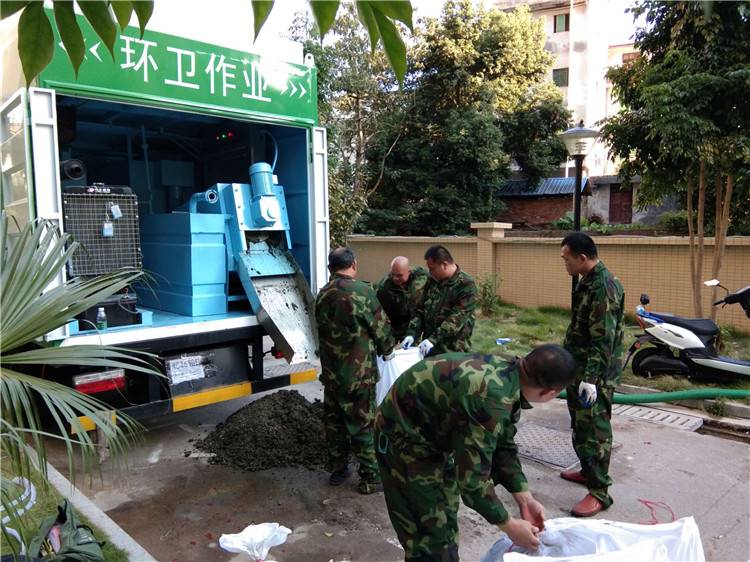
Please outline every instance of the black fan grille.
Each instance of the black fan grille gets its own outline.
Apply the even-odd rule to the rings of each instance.
[[[65,228],[82,246],[71,258],[70,271],[72,276],[94,276],[109,273],[125,267],[141,269],[142,265],[139,230],[137,197],[133,194],[99,193],[63,193],[63,201]],[[104,222],[111,222],[113,234],[110,238],[103,235]],[[111,210],[112,205],[118,205],[123,217],[115,219]]]

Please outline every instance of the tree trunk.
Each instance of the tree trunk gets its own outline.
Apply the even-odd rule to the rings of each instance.
[[[704,244],[705,234],[704,228],[705,222],[706,169],[705,162],[701,160],[699,170],[698,202],[697,217],[697,257],[695,271],[696,276],[694,282],[694,296],[696,307],[696,313],[699,318],[703,316],[702,299],[702,284],[701,279],[703,275]]]
[[[690,276],[693,293],[693,303],[695,314],[699,317],[699,306],[695,296],[697,292],[696,283],[697,276],[696,267],[695,226],[693,220],[693,181],[690,170],[688,171],[687,184],[687,219],[689,239],[690,263]]]
[[[731,173],[727,175],[726,186],[724,190],[721,174],[719,171],[716,181],[716,206],[717,204],[714,248],[714,257],[712,271],[712,277],[718,280],[724,255],[731,207],[731,201],[734,184],[734,178]],[[712,306],[711,315],[711,319],[715,321],[718,309]],[[717,301],[717,295],[718,287],[714,287],[712,298],[712,302]],[[723,190],[723,197],[719,194]]]

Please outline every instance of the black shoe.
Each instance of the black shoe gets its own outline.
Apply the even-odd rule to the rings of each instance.
[[[332,472],[329,478],[329,484],[333,486],[338,486],[348,479],[352,473],[352,470],[348,467],[341,469]]]

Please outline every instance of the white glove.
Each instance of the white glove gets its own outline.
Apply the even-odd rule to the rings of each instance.
[[[591,408],[596,401],[597,397],[597,390],[596,385],[584,382],[581,382],[578,389],[578,393],[579,399],[584,408]]]
[[[383,355],[383,360],[387,362],[388,361],[392,360],[395,356],[396,348],[394,348],[390,353],[384,356]]]
[[[423,358],[426,357],[434,346],[428,339],[424,339],[419,345],[418,348],[420,353]]]
[[[408,349],[414,342],[414,337],[410,335],[405,337],[398,347],[400,347],[403,349]]]

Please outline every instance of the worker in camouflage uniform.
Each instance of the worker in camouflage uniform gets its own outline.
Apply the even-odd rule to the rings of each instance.
[[[572,514],[581,517],[592,516],[611,505],[614,501],[607,491],[613,482],[608,474],[612,442],[611,413],[614,388],[619,383],[622,369],[623,339],[624,290],[619,280],[613,276],[598,258],[597,250],[592,238],[582,232],[574,232],[565,237],[561,246],[561,255],[570,276],[582,275],[573,294],[571,323],[566,332],[564,347],[572,354],[578,365],[575,383],[567,389],[567,400],[573,432],[573,445],[581,464],[581,470],[562,471],[561,478],[588,486],[588,494],[571,509]]]
[[[389,274],[382,278],[376,287],[377,296],[391,323],[394,339],[400,341],[405,337],[408,326],[415,313],[417,307],[421,300],[423,290],[428,278],[428,272],[422,267],[411,268],[407,257],[398,256],[392,260]]]
[[[444,246],[436,245],[429,248],[425,254],[425,259],[430,275],[425,287],[422,299],[407,330],[407,335],[401,343],[401,347],[407,348],[420,338],[419,348],[423,357],[454,351],[466,352],[470,350],[470,343],[475,321],[477,290],[474,280],[456,264],[448,250]]]
[[[324,417],[331,485],[341,485],[350,475],[349,458],[352,451],[359,461],[359,492],[367,495],[379,488],[378,469],[374,451],[372,434],[375,408],[375,386],[379,376],[374,355],[391,355],[394,343],[388,321],[371,286],[355,279],[357,272],[356,256],[350,248],[339,248],[330,252],[328,266],[333,276],[316,297],[315,314],[319,335],[322,372],[320,379],[324,387]]]
[[[520,464],[513,439],[521,408],[530,408],[529,402],[546,402],[553,399],[574,378],[575,364],[571,355],[560,346],[548,344],[536,348],[524,358],[508,361],[492,355],[452,353],[427,358],[410,368],[399,377],[378,409],[375,425],[376,448],[389,516],[408,562],[458,561],[458,535],[457,514],[460,496],[466,505],[503,530],[515,544],[534,549],[540,544],[536,535],[544,526],[544,508],[531,494]],[[510,516],[493,490],[498,483],[512,494],[519,508],[521,519]]]

